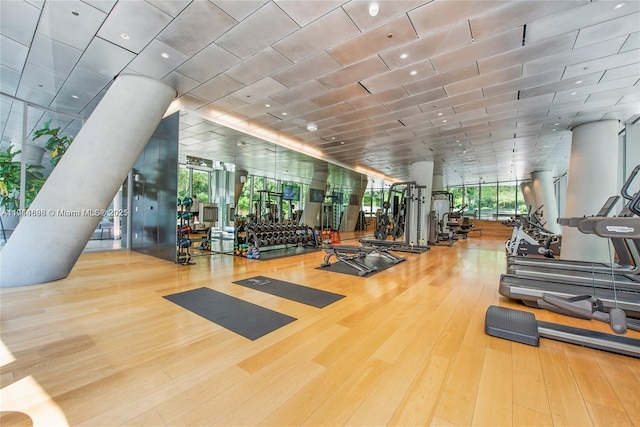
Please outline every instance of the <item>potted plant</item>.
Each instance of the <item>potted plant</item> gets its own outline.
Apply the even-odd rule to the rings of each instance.
[[[11,145],[5,150],[0,152],[0,206],[5,211],[19,209],[20,183],[20,176],[21,162],[14,158],[22,152],[20,150],[14,151]],[[25,197],[25,209],[29,206],[44,183],[45,179],[39,169],[44,168],[40,165],[26,165],[26,177],[27,185]]]
[[[60,127],[52,129],[50,126],[52,120],[48,120],[41,129],[35,131],[32,138],[34,141],[43,136],[49,136],[48,140],[44,144],[46,149],[50,151],[50,164],[55,167],[61,158],[67,150],[73,141],[73,137],[67,136],[59,136]]]

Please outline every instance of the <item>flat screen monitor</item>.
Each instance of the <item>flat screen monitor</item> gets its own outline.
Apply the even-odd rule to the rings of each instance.
[[[325,202],[324,201],[324,190],[316,189],[311,188],[309,194],[310,198],[310,202],[321,203]]]
[[[300,196],[300,188],[298,185],[294,185],[284,184],[282,188],[283,192],[283,200],[295,201],[299,200]]]

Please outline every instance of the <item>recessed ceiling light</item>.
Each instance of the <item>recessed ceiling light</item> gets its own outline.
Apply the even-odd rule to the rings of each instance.
[[[571,92],[570,95],[575,95],[578,93],[576,92]]]
[[[621,2],[617,4],[612,8],[615,10],[619,9],[625,6],[625,3],[623,2]]]
[[[265,107],[269,108],[271,105],[269,104],[265,104]]]
[[[576,84],[580,84],[584,82],[582,80],[578,80],[577,82],[576,80]]]
[[[340,144],[343,145],[344,145],[344,141],[341,141]]]
[[[370,16],[374,17],[378,15],[379,11],[379,6],[377,2],[371,2],[369,6],[369,12]]]
[[[555,132],[556,130],[556,128],[554,128],[551,130]]]
[[[166,59],[170,57],[169,53],[165,52],[162,52],[160,56]]]
[[[337,139],[335,137],[331,137],[332,141],[333,140]]]
[[[285,112],[284,112],[281,114],[285,116],[288,114]]]
[[[76,95],[72,95],[72,98],[76,99],[80,98]]]
[[[130,39],[129,35],[128,35],[125,33],[121,33],[120,37],[126,40],[129,40]]]
[[[307,126],[307,130],[311,132],[313,132],[317,130],[318,128],[316,124],[312,123],[308,123]]]
[[[408,55],[407,53],[403,53],[400,55],[400,59],[405,59],[409,56]]]
[[[554,123],[554,126],[559,126],[559,123]]]
[[[439,115],[437,116],[441,116],[444,114],[441,112],[437,114]]]
[[[448,121],[445,119],[441,121],[444,123],[445,123]]]
[[[415,74],[416,76],[417,72],[416,70],[412,70],[411,72],[410,70],[410,75],[414,76]]]
[[[79,16],[79,13],[76,11],[72,11],[71,14],[75,16]]]

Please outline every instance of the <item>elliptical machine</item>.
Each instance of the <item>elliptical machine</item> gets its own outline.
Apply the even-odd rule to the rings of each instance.
[[[536,209],[527,219],[525,228],[525,222],[520,218],[512,218],[504,222],[503,225],[513,227],[512,237],[504,243],[507,255],[517,255],[521,256],[538,255],[550,258],[554,258],[554,253],[550,246],[559,241],[559,236],[546,230],[540,220],[542,216],[543,205]]]

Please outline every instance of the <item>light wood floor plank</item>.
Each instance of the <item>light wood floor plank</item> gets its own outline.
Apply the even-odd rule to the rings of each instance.
[[[408,260],[365,279],[317,268],[325,255],[322,251],[270,261],[258,261],[223,255],[196,258],[196,265],[186,267],[133,252],[123,251],[83,254],[68,278],[43,285],[0,289],[0,417],[3,427],[20,425],[102,427],[125,425],[175,426],[194,425],[331,426],[335,425],[446,426],[490,425],[539,426],[640,425],[640,360],[544,339],[537,348],[486,336],[483,321],[488,305],[495,304],[532,312],[539,319],[611,333],[608,325],[527,308],[497,294],[499,276],[507,269],[503,245],[511,230],[496,223],[482,224],[483,236],[459,241],[452,247],[435,247],[422,255],[404,254]],[[297,320],[255,341],[247,340],[164,299],[164,295],[205,287],[294,316]],[[346,295],[342,300],[320,309],[236,285],[234,281],[260,275]],[[344,243],[357,243],[346,239],[362,235],[342,233]],[[640,338],[639,332],[630,331],[627,335]]]

